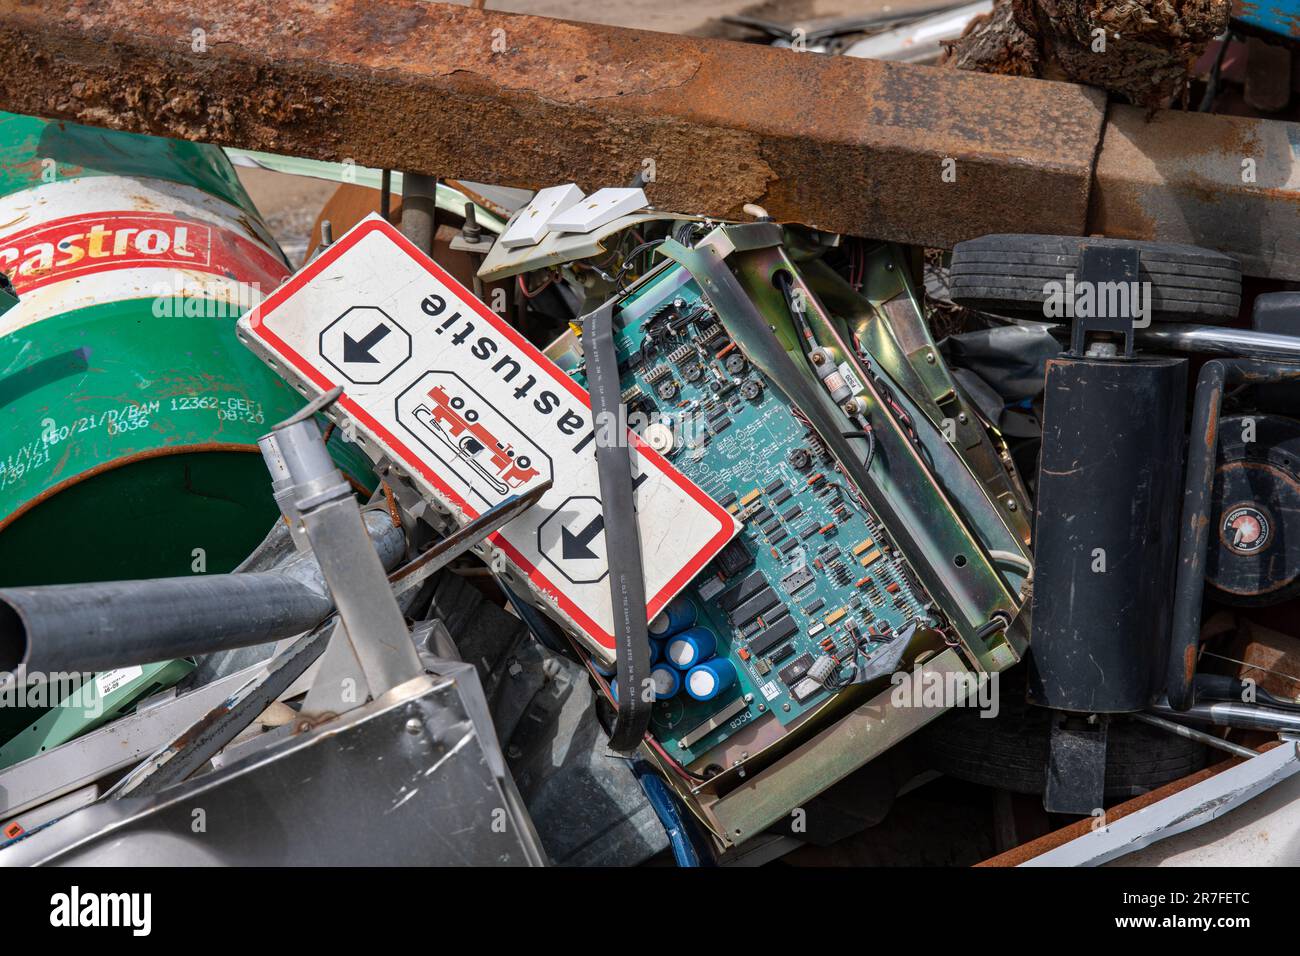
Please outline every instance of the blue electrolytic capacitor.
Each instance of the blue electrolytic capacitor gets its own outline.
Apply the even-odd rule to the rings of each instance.
[[[664,658],[666,647],[666,641],[650,638],[650,662],[653,664],[660,661]]]
[[[728,658],[712,658],[690,669],[686,674],[685,681],[687,693],[697,700],[706,701],[718,696],[737,681],[737,673],[734,665]]]
[[[656,701],[663,700],[674,696],[680,688],[681,680],[680,672],[667,664],[660,664],[652,668],[650,677],[654,685]],[[617,679],[610,680],[610,688],[614,701],[618,703],[619,697]]]
[[[709,628],[702,626],[694,626],[672,636],[668,641],[666,649],[667,661],[682,670],[686,670],[712,656],[716,650],[717,640],[715,635]]]
[[[675,634],[695,624],[697,619],[697,610],[689,599],[680,595],[675,598],[653,619],[647,625],[649,634],[653,637],[660,638]]]
[[[659,664],[652,669],[651,678],[654,683],[656,700],[663,700],[674,696],[680,688],[681,678],[680,672],[666,664]]]
[[[600,675],[607,678],[613,677],[617,673],[615,665],[607,664],[594,656],[590,659],[592,668]]]

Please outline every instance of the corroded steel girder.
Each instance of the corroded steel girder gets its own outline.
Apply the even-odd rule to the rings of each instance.
[[[402,0],[0,0],[0,107],[13,111],[245,148],[526,187],[574,180],[586,188],[624,183],[640,170],[652,173],[648,196],[661,209],[733,217],[746,202],[760,203],[775,217],[840,232],[932,246],[999,231],[1081,234],[1086,225],[1092,164],[1105,117],[1101,94],[1066,84],[821,55]]]

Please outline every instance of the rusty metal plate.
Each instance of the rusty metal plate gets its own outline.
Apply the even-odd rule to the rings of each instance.
[[[648,197],[658,208],[734,218],[746,202],[761,203],[777,218],[847,233],[941,247],[992,231],[1080,234],[1085,224],[1092,161],[1104,117],[1103,95],[1074,85],[839,57],[402,0],[157,0],[0,0],[0,108],[248,149],[527,187],[574,180],[586,188],[627,182],[637,172],[652,172]]]
[[[1149,119],[1143,109],[1115,105],[1111,110],[1098,160],[1089,231],[1112,237],[1190,243],[1237,256],[1245,274],[1300,280],[1300,167],[1295,158],[1300,145],[1300,124],[1174,111],[1159,112]]]

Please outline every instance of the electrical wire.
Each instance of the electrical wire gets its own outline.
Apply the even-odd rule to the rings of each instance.
[[[1019,570],[1022,570],[1027,573],[1032,573],[1033,568],[1032,563],[1021,555],[1011,552],[999,550],[989,550],[987,553],[992,560],[1011,565]]]
[[[846,438],[857,438],[866,440],[868,443],[868,450],[863,462],[864,469],[868,469],[873,461],[875,452],[875,443],[874,432],[869,426],[864,430],[842,432],[842,437]]]
[[[624,259],[619,269],[615,275],[615,282],[619,289],[620,293],[627,293],[627,287],[623,285],[622,280],[630,265],[634,265],[636,259],[642,252],[653,248],[666,241],[667,237],[656,239],[644,242],[634,248]]]
[[[536,298],[539,294],[556,281],[556,277],[554,273],[550,273],[540,286],[530,292],[528,288],[523,274],[517,275],[517,286],[520,293],[524,298],[530,300]]]
[[[807,320],[804,308],[796,300],[794,293],[794,286],[793,277],[786,270],[781,270],[774,275],[773,280],[781,291],[786,302],[787,308],[793,317],[806,343],[817,348],[819,344],[811,327]]]

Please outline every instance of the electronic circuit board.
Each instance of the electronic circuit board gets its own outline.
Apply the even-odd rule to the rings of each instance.
[[[829,654],[845,666],[873,656],[917,620],[927,617],[928,600],[890,543],[880,523],[853,494],[824,447],[782,395],[734,346],[686,269],[673,265],[657,272],[625,297],[616,316],[616,341],[630,426],[742,523],[744,530],[686,591],[699,617],[718,637],[717,655],[731,658],[740,681],[711,701],[696,701],[683,692],[654,704],[651,730],[672,755],[687,765],[701,758],[725,738],[770,713],[784,726],[824,703],[831,691],[805,676],[815,660]],[[581,380],[581,368],[574,363],[570,370]]]

